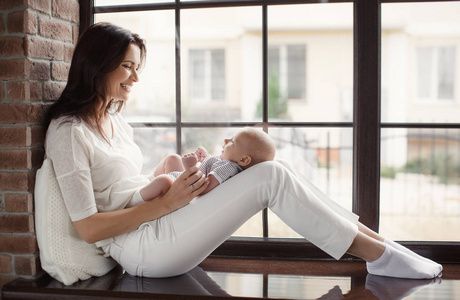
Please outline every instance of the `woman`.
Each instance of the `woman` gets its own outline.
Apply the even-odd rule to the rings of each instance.
[[[282,164],[275,162],[261,163],[236,176],[212,192],[193,201],[207,186],[207,181],[196,166],[187,170],[173,183],[168,191],[153,201],[143,203],[139,190],[150,182],[151,178],[140,175],[142,160],[140,150],[132,140],[132,129],[118,113],[128,99],[133,85],[139,80],[138,73],[144,62],[146,54],[144,42],[135,34],[111,24],[102,23],[91,26],[82,36],[76,47],[72,61],[67,85],[58,101],[50,108],[47,119],[46,156],[52,160],[61,191],[71,218],[79,234],[87,243],[95,243],[122,265],[129,274],[150,277],[167,277],[184,273],[195,267],[255,213],[267,207],[271,209],[292,228],[337,260],[346,252],[366,260],[369,273],[377,275],[410,278],[433,278],[441,274],[442,266],[426,259],[395,243],[384,239],[357,221],[357,216],[339,207],[308,182],[302,182]],[[131,200],[140,204],[126,209]]]

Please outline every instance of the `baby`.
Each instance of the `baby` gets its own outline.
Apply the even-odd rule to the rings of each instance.
[[[209,184],[205,190],[199,195],[204,195],[228,179],[242,171],[252,166],[261,162],[274,160],[276,150],[274,142],[268,134],[260,130],[247,127],[237,131],[235,135],[229,139],[225,139],[221,155],[213,156],[209,156],[206,150],[202,148],[198,148],[195,152],[187,154],[182,157],[175,154],[169,155],[159,163],[154,173],[155,177],[149,184],[140,190],[140,194],[144,201],[149,201],[164,194],[169,188],[173,181],[173,178],[177,178],[183,171],[201,162],[199,167],[200,171],[208,178]]]

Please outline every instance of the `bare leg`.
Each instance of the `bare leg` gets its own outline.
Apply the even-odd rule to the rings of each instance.
[[[176,154],[170,154],[165,157],[157,166],[154,172],[154,176],[156,177],[162,174],[166,174],[172,172],[179,171],[183,171],[185,170],[183,165],[182,164],[182,157]]]
[[[368,236],[378,241],[383,242],[384,242],[385,239],[377,233],[370,229],[366,226],[360,222],[358,222],[358,230]]]
[[[140,190],[140,194],[143,200],[146,201],[150,201],[160,196],[165,194],[169,189],[172,183],[173,183],[173,179],[170,177],[166,175],[160,175],[156,177],[151,181],[151,182]]]
[[[381,257],[385,250],[385,244],[359,231],[352,244],[348,250],[348,253],[363,259],[367,262],[371,262],[376,260]]]

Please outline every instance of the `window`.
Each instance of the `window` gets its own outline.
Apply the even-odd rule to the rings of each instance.
[[[280,155],[297,163],[300,172],[333,198],[359,214],[363,223],[391,238],[424,241],[436,240],[435,234],[424,232],[420,235],[395,231],[394,224],[400,225],[406,216],[416,224],[433,219],[434,215],[419,217],[416,212],[451,214],[441,226],[446,227],[449,221],[459,222],[460,210],[457,199],[459,184],[457,169],[460,104],[458,89],[460,77],[454,72],[460,67],[457,53],[459,48],[458,17],[460,1],[421,0],[404,3],[387,0],[325,1],[282,0],[216,1],[144,1],[138,6],[126,0],[95,0],[94,19],[114,22],[146,36],[149,30],[149,60],[155,60],[154,66],[144,68],[156,71],[148,75],[145,92],[140,92],[127,110],[138,140],[147,150],[146,158],[153,166],[168,151],[185,152],[199,143],[212,150],[220,145],[215,140],[233,133],[238,127],[260,124],[277,140]],[[264,212],[251,219],[241,230],[241,234],[251,239],[226,244],[227,249],[236,249],[247,244],[258,253],[282,256],[290,241],[260,240],[256,237],[296,237],[294,233],[279,224],[275,217]],[[426,201],[415,195],[416,201],[396,202],[393,192],[414,194],[420,191],[415,184],[409,187],[403,184],[415,178],[420,180],[418,186],[426,187],[427,177],[433,189],[442,189],[446,193],[441,205],[434,207],[439,198]],[[458,235],[447,234],[440,240],[455,242],[444,246],[459,250]],[[155,109],[143,114],[144,100],[156,102]],[[148,149],[151,140],[156,141],[159,149]],[[310,248],[307,254],[293,250],[299,257],[311,254]],[[136,115],[131,113],[131,107],[139,107]]]
[[[455,68],[455,46],[445,46],[443,47],[418,47],[416,53],[417,63],[417,97],[420,102],[443,103],[448,102],[452,102],[454,98]]]
[[[285,46],[269,46],[268,53],[268,62],[269,76],[270,80],[273,80],[273,84],[278,85],[281,92],[282,97],[283,95],[289,99],[305,99],[306,95],[306,49],[305,45],[287,45]]]
[[[189,54],[190,72],[190,94],[191,99],[203,102],[221,101],[225,100],[225,50],[221,49],[204,50],[198,49],[191,49]]]

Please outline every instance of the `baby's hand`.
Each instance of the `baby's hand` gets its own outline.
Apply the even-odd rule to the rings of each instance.
[[[195,153],[197,157],[198,162],[203,162],[203,161],[208,155],[207,151],[203,148],[199,147],[195,152]]]

